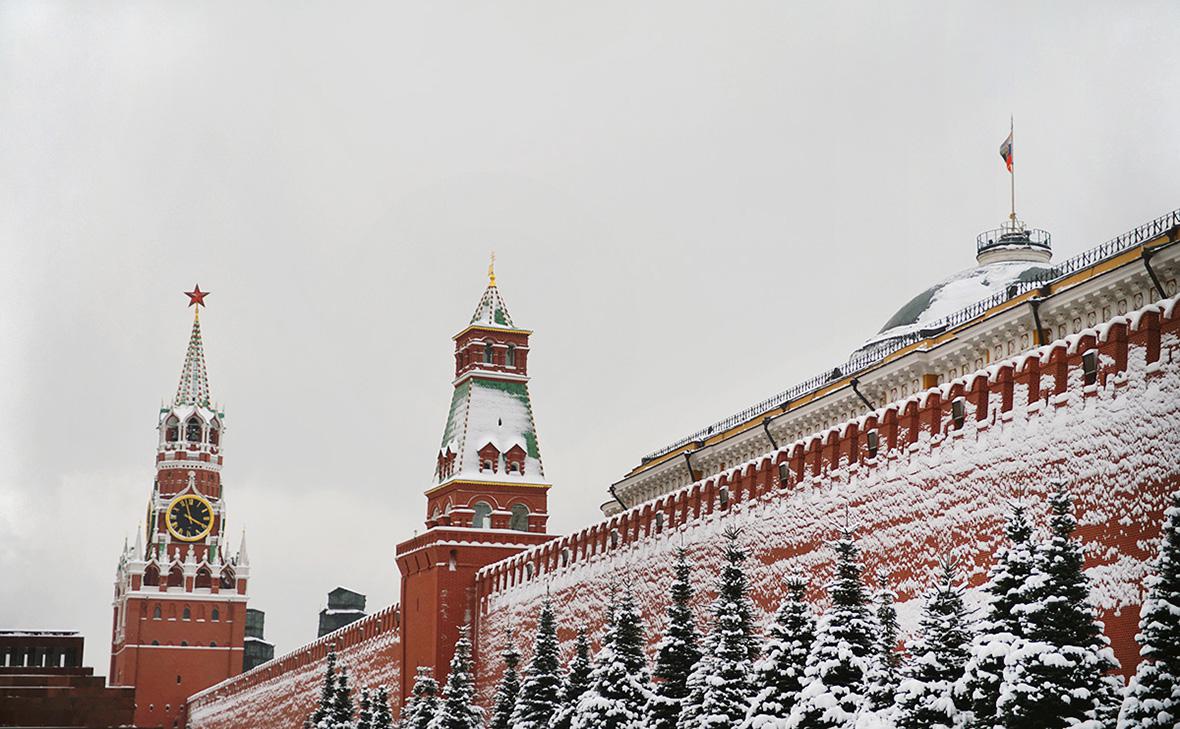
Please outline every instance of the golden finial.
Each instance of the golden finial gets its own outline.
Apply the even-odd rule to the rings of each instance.
[[[488,270],[489,286],[496,286],[496,279],[494,270],[495,260],[495,254],[492,250]]]

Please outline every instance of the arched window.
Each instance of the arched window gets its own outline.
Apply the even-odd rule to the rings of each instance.
[[[210,647],[216,647],[216,645],[217,645],[215,641],[211,641],[210,643]]]
[[[159,569],[155,564],[151,564],[146,568],[143,579],[143,584],[145,587],[149,585],[157,588],[159,584]]]
[[[182,620],[191,620],[191,611],[189,607],[185,607],[182,612]]]
[[[515,345],[510,344],[507,348],[506,361],[506,365],[509,367],[516,367],[516,349]]]
[[[209,440],[212,445],[219,445],[220,427],[219,423],[215,421],[210,425]]]
[[[211,588],[211,571],[206,567],[202,567],[197,572],[194,585],[195,588]]]
[[[158,640],[153,640],[151,644],[151,645],[156,646],[160,645]]]
[[[493,346],[491,342],[485,343],[484,352],[484,357],[483,359],[484,363],[489,364],[493,363]]]
[[[173,416],[166,421],[165,434],[165,440],[168,442],[175,442],[179,440],[179,420]]]
[[[219,609],[215,607],[211,612],[211,621],[219,621]]]
[[[491,521],[490,519],[492,511],[491,507],[488,503],[480,501],[473,505],[472,528],[485,529],[491,528]]]
[[[194,416],[186,422],[185,431],[185,439],[190,442],[200,442],[202,433],[202,424],[199,418]]]
[[[235,589],[235,577],[233,571],[228,569],[223,569],[220,578],[220,589]]]
[[[153,608],[153,619],[158,620],[162,618],[162,613],[161,609],[158,605]]]
[[[525,532],[529,531],[528,518],[530,513],[528,507],[522,504],[517,504],[512,507],[509,528],[513,530]]]
[[[187,647],[188,645],[188,644],[186,640],[182,640],[180,644],[182,646]]]
[[[179,587],[183,585],[183,574],[181,566],[177,565],[170,570],[167,585],[169,587]]]

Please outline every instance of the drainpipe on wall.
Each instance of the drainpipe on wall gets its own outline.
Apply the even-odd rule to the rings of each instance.
[[[764,431],[774,450],[777,451],[779,447],[769,429],[769,422],[773,419],[770,415],[763,419],[762,424]]]
[[[1165,246],[1160,246],[1156,248],[1142,248],[1141,255],[1145,268],[1157,291],[1162,299],[1167,298],[1167,294],[1150,263],[1151,257]]]
[[[1035,329],[1033,347],[1044,344],[1044,329],[1039,314],[1039,306],[1046,300],[1047,296],[1038,296],[1028,299],[1034,320]],[[1044,287],[1037,293],[1044,293],[1048,287]]]
[[[616,489],[614,484],[608,487],[608,490],[614,500],[621,506],[624,511],[628,509],[627,505],[621,499],[616,493]]]
[[[685,460],[690,476],[690,484],[696,480],[695,473],[692,467],[691,462],[690,455],[690,451],[687,450],[683,452]]]
[[[859,385],[859,379],[854,377],[850,381],[850,385],[853,391],[870,411],[877,409],[873,405],[860,391],[858,387]]]

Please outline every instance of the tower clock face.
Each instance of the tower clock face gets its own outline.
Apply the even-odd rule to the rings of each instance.
[[[175,499],[169,506],[167,510],[167,524],[170,533],[177,539],[190,542],[197,541],[205,537],[211,532],[213,524],[213,510],[209,502],[200,496],[193,494],[186,494]]]

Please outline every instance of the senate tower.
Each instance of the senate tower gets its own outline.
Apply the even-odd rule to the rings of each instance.
[[[469,323],[455,336],[453,394],[435,464],[434,478],[426,493],[426,531],[397,546],[397,562],[401,575],[403,617],[400,665],[432,667],[442,681],[461,627],[477,620],[476,573],[483,567],[555,538],[547,533],[547,483],[541,459],[528,387],[529,331],[515,326],[497,286],[493,267],[489,267],[489,281]],[[406,695],[412,687],[413,671],[401,673],[401,692]]]
[[[223,461],[224,411],[210,399],[199,317],[206,295],[198,286],[187,294],[194,309],[194,319],[177,391],[170,404],[160,409],[157,426],[156,473],[148,498],[144,528],[136,534],[135,544],[120,555],[116,574],[110,678],[113,685],[135,687],[135,726],[186,727],[185,700],[193,693],[242,672],[249,567],[244,538],[235,554],[227,545],[226,510],[220,474]]]

